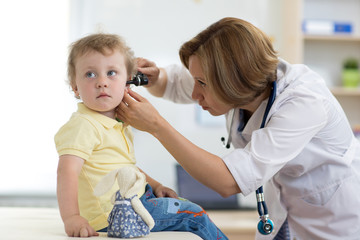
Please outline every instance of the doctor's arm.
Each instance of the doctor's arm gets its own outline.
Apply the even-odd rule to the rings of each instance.
[[[118,114],[125,122],[142,131],[145,131],[153,135],[182,166],[187,172],[200,182],[214,190],[224,197],[226,197],[240,192],[238,185],[225,164],[221,158],[202,149],[197,146],[183,136],[167,122],[147,100],[131,90],[128,90],[128,94],[125,94],[123,100],[118,109]]]

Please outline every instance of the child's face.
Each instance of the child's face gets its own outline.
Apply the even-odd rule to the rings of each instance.
[[[125,88],[128,75],[123,54],[118,51],[115,51],[110,54],[105,56],[98,52],[94,51],[91,51],[76,59],[75,66],[76,77],[75,78],[76,86],[72,86],[76,95],[80,96],[84,104],[91,109],[112,118],[115,118],[115,108],[119,105],[123,98]]]

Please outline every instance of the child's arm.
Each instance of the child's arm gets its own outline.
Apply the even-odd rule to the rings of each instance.
[[[57,195],[61,217],[62,217],[67,235],[71,237],[85,237],[98,236],[99,234],[91,227],[86,219],[80,216],[80,213],[78,205],[78,177],[80,173],[84,160],[81,158],[71,155],[64,155],[60,156],[57,173]]]
[[[146,180],[151,187],[152,187],[154,194],[158,197],[165,197],[178,198],[178,197],[177,193],[173,190],[163,185],[152,178],[139,168],[140,171],[145,174],[146,178]]]

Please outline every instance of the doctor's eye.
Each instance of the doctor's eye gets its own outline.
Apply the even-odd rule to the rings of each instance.
[[[88,72],[85,74],[87,78],[92,78],[96,77],[96,74],[92,72]]]
[[[117,72],[113,70],[109,70],[111,71],[108,71],[107,76],[114,76],[118,73]]]
[[[206,85],[206,83],[200,80],[197,80],[197,81],[201,87],[205,87]]]

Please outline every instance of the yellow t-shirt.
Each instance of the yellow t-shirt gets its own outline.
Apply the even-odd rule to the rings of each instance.
[[[86,107],[83,103],[78,103],[78,111],[74,113],[68,122],[62,126],[55,136],[55,143],[59,156],[68,154],[77,156],[85,160],[80,174],[78,179],[79,183],[78,190],[78,201],[81,215],[88,220],[90,225],[97,231],[108,226],[107,218],[113,206],[110,201],[112,195],[118,190],[118,186],[116,182],[110,191],[99,197],[93,196],[93,190],[102,177],[111,171],[125,166],[132,165],[136,163],[133,146],[133,136],[130,126],[126,127],[121,123],[92,110]],[[139,197],[143,195],[145,190],[145,184],[142,191],[138,193]]]

